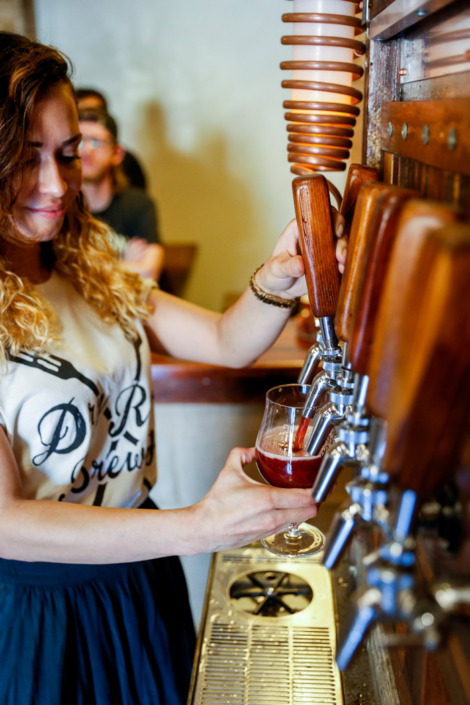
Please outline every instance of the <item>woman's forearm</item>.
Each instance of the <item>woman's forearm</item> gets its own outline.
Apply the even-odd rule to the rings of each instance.
[[[273,344],[283,329],[291,313],[291,309],[280,308],[263,302],[257,299],[249,288],[247,289],[234,306],[227,310],[219,320],[217,325],[220,344],[221,356],[223,360],[222,364],[233,367],[242,367],[251,364]]]
[[[223,314],[211,312],[158,290],[152,291],[149,302],[154,308],[154,312],[145,324],[151,347],[155,352],[161,352],[180,358],[204,363],[234,367],[242,367],[250,364],[274,342],[283,328],[290,315],[290,310],[277,308],[259,301],[248,288],[234,306],[229,309]]]
[[[118,509],[98,507],[44,500],[14,499],[0,509],[0,557],[17,560],[93,564],[128,562],[176,554],[182,555],[197,552],[197,538],[190,520],[191,509],[160,511],[140,509]]]

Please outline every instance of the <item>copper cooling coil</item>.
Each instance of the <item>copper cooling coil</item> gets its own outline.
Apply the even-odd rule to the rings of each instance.
[[[291,80],[286,80],[281,83],[283,88],[310,90],[319,92],[322,91],[349,96],[354,104],[359,103],[362,99],[362,93],[354,88],[337,84],[313,81]]]
[[[347,137],[353,137],[353,130],[349,128],[340,128],[328,126],[324,126],[301,124],[289,124],[286,129],[289,133],[305,134],[329,135]]]
[[[346,149],[351,149],[352,145],[352,141],[348,139],[332,137],[326,137],[322,135],[321,138],[305,134],[289,134],[288,137],[289,142],[303,144],[319,144]]]
[[[315,13],[287,13],[282,15],[282,21],[287,23],[291,22],[314,23],[326,23],[333,25],[351,26],[355,28],[355,34],[359,34],[363,32],[362,23],[360,18],[335,14]]]
[[[303,35],[290,35],[281,37],[281,43],[284,45],[296,45],[319,46],[326,46],[352,49],[357,55],[361,55],[365,53],[365,47],[364,43],[359,41],[342,37],[330,37]],[[324,15],[324,17],[328,17],[328,15]]]
[[[286,61],[280,63],[280,68],[284,70],[310,70],[335,71],[351,73],[354,81],[362,77],[364,73],[363,68],[357,64],[344,62],[320,61]]]
[[[291,171],[296,174],[303,175],[316,171],[344,170],[352,144],[351,139],[359,110],[356,106],[362,99],[362,93],[357,89],[337,83],[296,79],[282,81],[282,87],[292,89],[345,96],[349,103],[294,100],[284,101],[284,106],[289,112],[285,112],[285,118],[289,123],[287,127],[289,133],[288,161],[292,163]],[[299,46],[319,46],[343,48],[352,50],[356,56],[365,53],[365,44],[355,39],[340,37],[294,35],[281,37],[282,45]],[[362,68],[351,62],[339,61],[285,61],[281,63],[281,70],[300,71],[321,71],[351,73],[353,81],[359,79],[363,74]],[[362,32],[360,18],[335,14],[315,13],[288,13],[283,15],[283,21],[293,23],[317,23],[353,27],[356,35]]]

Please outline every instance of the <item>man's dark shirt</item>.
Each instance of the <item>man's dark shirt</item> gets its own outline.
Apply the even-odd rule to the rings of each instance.
[[[147,186],[144,172],[137,158],[130,151],[126,151],[121,165],[125,175],[128,179],[130,185],[141,189],[145,191]]]
[[[135,237],[144,239],[150,243],[158,243],[159,239],[156,210],[153,200],[140,189],[132,187],[128,187],[121,193],[114,196],[110,206],[100,213],[93,213],[96,217],[108,224],[118,235],[123,235],[129,239]]]

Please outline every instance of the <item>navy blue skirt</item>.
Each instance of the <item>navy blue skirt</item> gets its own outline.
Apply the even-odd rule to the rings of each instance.
[[[0,560],[0,704],[5,705],[185,705],[188,692],[195,641],[194,631],[183,572],[178,558],[170,557],[141,562],[107,565],[76,565]]]

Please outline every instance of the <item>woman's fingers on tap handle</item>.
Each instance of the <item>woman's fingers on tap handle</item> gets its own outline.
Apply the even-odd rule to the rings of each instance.
[[[304,273],[305,269],[302,257],[299,255],[292,256],[288,253],[283,253],[269,259],[268,262],[269,262],[272,274],[278,280],[283,281],[288,279],[301,277]]]
[[[334,232],[337,237],[340,238],[343,236],[345,225],[345,220],[344,216],[337,211],[337,209],[332,206],[331,208],[333,229]]]
[[[339,271],[342,273],[344,272],[344,267],[346,262],[348,245],[348,241],[347,237],[342,237],[337,241],[336,250],[336,258],[338,262]]]

